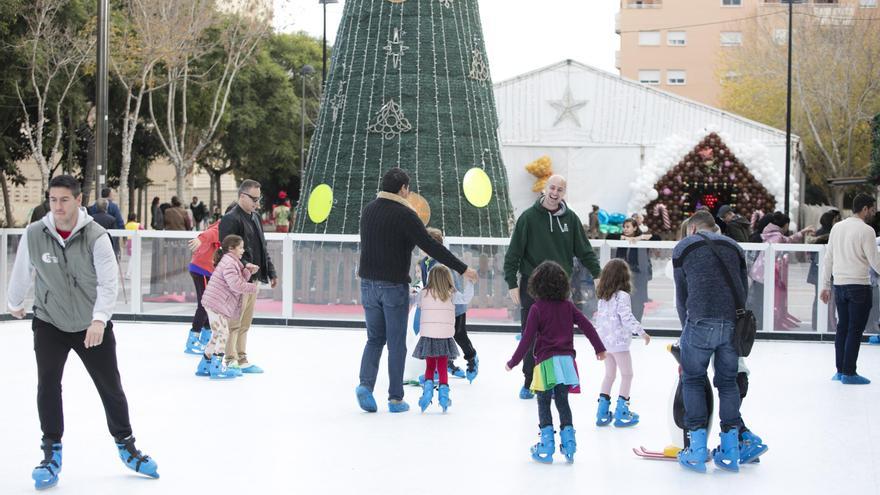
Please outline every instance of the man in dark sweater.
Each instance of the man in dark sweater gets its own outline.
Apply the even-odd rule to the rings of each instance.
[[[743,251],[732,239],[714,232],[715,221],[711,213],[699,210],[688,220],[688,236],[680,241],[672,251],[677,309],[683,330],[680,338],[683,393],[685,408],[684,422],[690,439],[690,445],[678,457],[684,467],[705,472],[708,417],[704,385],[710,359],[714,354],[715,373],[713,382],[719,393],[721,430],[721,445],[714,457],[717,466],[736,471],[741,458],[739,432],[743,432],[742,440],[747,443],[742,451],[742,462],[748,462],[767,450],[751,446],[763,445],[759,437],[746,430],[740,414],[740,393],[737,383],[738,361],[739,357],[732,343],[737,313],[735,299],[721,270],[728,270],[740,300],[745,301],[748,287],[746,265]],[[723,262],[719,260],[706,238],[712,241]]]
[[[514,303],[521,306],[521,332],[524,332],[529,312],[534,301],[528,293],[527,281],[533,270],[543,261],[555,261],[571,276],[573,269],[573,261],[576,257],[595,279],[599,279],[600,269],[598,259],[584,231],[581,220],[564,202],[567,185],[565,178],[560,175],[554,175],[547,179],[543,193],[533,206],[523,212],[516,223],[504,261],[504,276],[509,288],[509,294]],[[535,360],[533,352],[529,350],[523,360],[524,383],[519,395],[521,399],[530,399],[535,396],[530,390]]]
[[[404,412],[410,408],[403,400],[403,377],[406,354],[406,330],[409,307],[409,275],[414,247],[418,246],[429,256],[473,281],[477,279],[476,271],[468,267],[428,234],[426,228],[406,199],[409,194],[409,176],[401,168],[391,168],[383,177],[379,196],[363,209],[360,224],[360,259],[358,275],[361,279],[361,298],[365,313],[368,340],[364,349],[360,369],[360,385],[355,389],[359,405],[366,412],[377,412],[377,407],[373,394],[383,347],[387,344],[389,355],[388,361],[389,383],[389,411]]]

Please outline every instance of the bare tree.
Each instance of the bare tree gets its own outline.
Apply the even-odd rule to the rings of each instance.
[[[807,157],[805,170],[814,184],[822,188],[837,206],[842,206],[844,189],[840,188],[831,189],[824,180],[829,177],[857,176],[866,175],[870,150],[870,119],[880,111],[880,21],[880,15],[867,9],[833,10],[804,5],[797,7],[794,20],[792,77],[793,105],[793,129],[803,140]],[[726,108],[771,125],[781,126],[784,122],[787,53],[784,16],[771,16],[756,28],[749,43],[740,50],[731,53],[721,61],[722,75],[731,75],[723,86],[722,101]]]
[[[222,15],[215,10],[214,2],[200,0],[187,0],[175,2],[186,6],[186,21],[193,34],[199,33],[199,42],[180,52],[175,60],[166,62],[163,67],[165,115],[157,118],[154,102],[154,91],[148,95],[150,117],[157,131],[163,146],[176,171],[177,179],[177,196],[182,197],[185,178],[190,174],[204,151],[213,141],[218,128],[222,122],[233,83],[241,68],[246,65],[259,44],[269,32],[270,26],[260,17],[247,15],[259,1],[255,0],[241,0],[239,7],[242,14]],[[208,107],[200,109],[201,117],[196,121],[190,119],[191,106],[189,98],[195,90],[207,93]],[[197,68],[216,50],[222,50],[222,59],[201,73]],[[210,29],[215,32],[209,33],[204,19],[211,18]]]
[[[35,0],[27,6],[24,16],[28,29],[22,49],[26,50],[28,63],[26,68],[28,81],[25,87],[16,82],[16,91],[24,116],[24,130],[32,156],[39,167],[41,175],[41,194],[47,187],[51,168],[56,167],[60,157],[60,148],[63,134],[62,117],[62,106],[72,87],[80,76],[80,68],[92,51],[95,39],[92,32],[82,27],[60,25],[59,14],[70,0]],[[31,119],[30,102],[32,97],[35,101],[35,121]]]
[[[153,77],[153,71],[160,64],[171,66],[179,64],[181,54],[197,52],[200,41],[213,19],[210,9],[210,2],[183,2],[176,0],[126,0],[123,20],[114,31],[113,48],[111,55],[111,63],[113,70],[125,92],[125,107],[123,111],[120,178],[120,203],[125,217],[124,200],[130,196],[127,191],[131,166],[133,144],[145,95],[162,88],[164,84]]]

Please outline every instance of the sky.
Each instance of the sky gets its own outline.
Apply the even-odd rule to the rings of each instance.
[[[493,81],[498,82],[567,59],[572,59],[616,74],[614,55],[619,46],[619,37],[614,31],[614,17],[619,8],[619,0],[479,0],[486,47]],[[322,35],[322,7],[317,0],[275,0],[275,27],[277,31],[288,32],[304,31],[318,37]],[[345,0],[327,6],[327,42],[332,45],[342,13]]]

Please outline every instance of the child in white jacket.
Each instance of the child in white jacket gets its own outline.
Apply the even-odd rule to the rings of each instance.
[[[438,373],[438,401],[444,412],[450,405],[448,379],[448,360],[456,358],[459,353],[454,337],[455,331],[455,304],[467,304],[473,296],[473,284],[466,280],[463,293],[456,291],[450,270],[442,265],[437,265],[429,271],[426,285],[419,295],[420,319],[419,340],[413,352],[413,357],[426,360],[425,381],[423,385],[423,394],[418,403],[423,413],[432,400],[434,389],[433,380],[435,369]]]
[[[611,422],[612,416],[610,410],[610,392],[619,368],[621,376],[621,383],[614,416],[614,426],[619,427],[633,426],[639,422],[639,416],[629,410],[630,389],[633,376],[632,359],[629,351],[633,333],[638,334],[644,339],[646,346],[650,341],[650,337],[633,314],[631,306],[631,274],[627,263],[621,259],[612,259],[603,268],[597,288],[598,303],[597,320],[597,331],[607,351],[605,362],[606,372],[598,401],[597,426],[606,426]]]

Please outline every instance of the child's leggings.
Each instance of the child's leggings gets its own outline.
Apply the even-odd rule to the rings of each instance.
[[[570,385],[560,384],[555,386],[553,390],[541,391],[537,391],[537,398],[539,414],[539,427],[553,426],[553,420],[550,406],[551,402],[554,398],[560,421],[560,428],[573,425],[572,413],[569,405],[568,398]]]
[[[224,354],[229,333],[229,322],[228,318],[207,308],[206,311],[212,332],[212,337],[205,349],[205,356],[211,356],[218,351],[220,355]]]
[[[425,380],[432,380],[436,369],[439,376],[439,384],[443,384],[448,385],[448,356],[433,356],[426,358],[426,365]]]
[[[615,379],[617,370],[620,369],[621,381],[619,395],[629,399],[631,385],[633,377],[633,371],[630,351],[625,352],[607,353],[604,361],[606,372],[601,388],[601,393],[610,396],[611,388]]]

